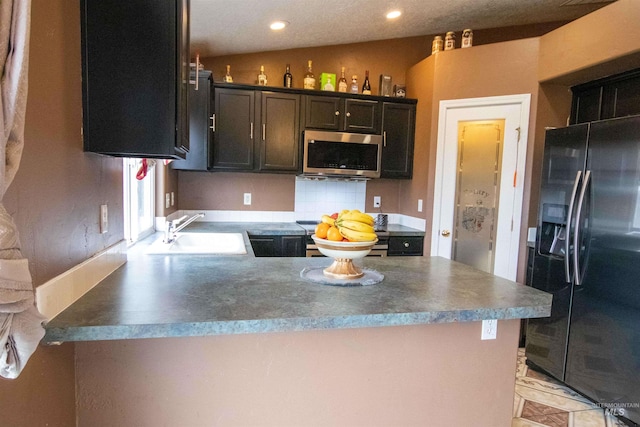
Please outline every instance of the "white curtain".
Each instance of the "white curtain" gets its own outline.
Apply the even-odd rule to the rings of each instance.
[[[0,0],[0,68],[1,72],[0,89],[0,128],[2,132],[0,143],[0,376],[7,378],[17,378],[44,335],[42,324],[44,320],[35,307],[32,281],[28,267],[28,261],[22,257],[18,235],[14,221],[2,204],[2,200],[17,171],[22,153],[24,138],[24,127],[27,96],[28,54],[31,0]]]

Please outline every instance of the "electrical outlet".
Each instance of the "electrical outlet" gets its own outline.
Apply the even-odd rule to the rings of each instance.
[[[171,206],[174,206],[175,202],[174,192],[171,192]]]
[[[171,194],[167,193],[165,195],[165,208],[170,208],[170,195]]]
[[[105,204],[100,206],[100,233],[102,234],[107,233],[108,229],[108,206]]]
[[[489,320],[482,320],[482,327],[481,340],[491,340],[496,339],[497,333],[497,319],[493,319]]]
[[[418,212],[422,212],[423,210],[423,201],[422,199],[418,199]]]
[[[244,205],[251,205],[251,193],[244,193]]]
[[[381,197],[379,196],[374,196],[373,203],[373,207],[375,208],[379,208],[381,205]]]

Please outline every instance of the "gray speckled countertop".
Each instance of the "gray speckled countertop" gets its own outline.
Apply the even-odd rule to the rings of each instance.
[[[128,262],[104,280],[79,300],[47,324],[44,342],[103,340],[270,332],[476,321],[487,319],[511,319],[549,316],[551,306],[551,295],[474,269],[465,265],[436,257],[407,257],[367,258],[355,261],[357,265],[376,270],[386,276],[382,282],[371,286],[347,287],[328,286],[309,282],[301,278],[300,273],[305,267],[327,267],[332,260],[325,258],[255,258],[250,255],[217,256],[197,255],[148,255],[144,253],[144,243],[128,253]]]
[[[246,232],[250,235],[305,235],[305,229],[299,224],[292,222],[263,222],[259,223],[237,222],[193,222],[184,231],[233,232]],[[424,236],[426,232],[413,228],[398,224],[388,224],[386,232],[379,232],[380,235]]]

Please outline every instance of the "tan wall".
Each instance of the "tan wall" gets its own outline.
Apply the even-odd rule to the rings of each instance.
[[[352,74],[357,74],[361,85],[365,69],[369,69],[373,93],[377,93],[379,74],[391,74],[394,83],[406,83],[406,71],[431,53],[432,35],[362,43],[235,55],[201,59],[206,69],[212,70],[214,81],[220,82],[229,63],[235,83],[254,84],[260,65],[264,65],[270,86],[280,86],[286,63],[291,64],[295,88],[300,88],[308,59],[312,60],[316,77],[323,71],[339,74],[341,66],[345,66],[347,78]],[[275,174],[261,174],[249,177],[242,173],[226,176],[216,173],[178,171],[179,209],[210,209],[239,210],[266,210],[285,211],[293,209],[293,194],[288,197],[282,194],[291,190],[291,182]],[[397,212],[419,217],[426,215],[417,211],[417,194],[422,194],[404,180],[377,180],[367,182],[366,210],[374,211],[373,196],[382,196],[382,211],[387,212]],[[559,27],[563,23],[555,22],[498,29],[475,30],[473,44],[478,45],[526,37],[538,36]],[[238,205],[237,195],[245,191],[240,189],[254,186],[257,181],[264,189],[259,201],[254,201],[251,206]],[[414,169],[414,179],[423,180],[425,172]],[[417,106],[421,114],[429,114],[431,107]],[[208,196],[228,195],[228,201]],[[425,210],[429,204],[425,198]],[[410,95],[412,90],[410,84],[408,88]],[[417,152],[420,157],[425,153]],[[204,206],[198,205],[202,201]]]
[[[509,426],[512,417],[519,320],[499,321],[497,340],[480,341],[481,322],[392,327],[182,338],[78,343],[77,350],[79,426],[204,426],[215,425],[240,426]]]
[[[618,0],[618,1],[557,29],[542,37],[540,43],[540,60],[538,65],[539,81],[544,82],[551,81],[568,85],[573,85],[620,72],[640,66],[640,24],[640,3],[636,0]]]
[[[19,171],[3,202],[14,217],[20,234],[23,255],[29,259],[29,267],[36,286],[69,269],[123,238],[122,191],[122,160],[83,153],[81,134],[82,115],[79,0],[33,0],[32,9],[28,99],[27,103],[24,151]],[[0,380],[0,411],[3,425],[20,426],[75,426],[75,398],[73,344],[38,349],[16,381]],[[109,206],[109,233],[99,234],[99,207],[102,203]]]

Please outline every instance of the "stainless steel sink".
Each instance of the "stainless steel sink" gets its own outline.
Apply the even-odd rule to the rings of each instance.
[[[183,233],[178,233],[175,241],[169,244],[164,243],[162,238],[160,238],[150,245],[145,253],[150,254],[208,254],[231,255],[246,255],[247,251],[242,233],[210,233],[187,232]]]

